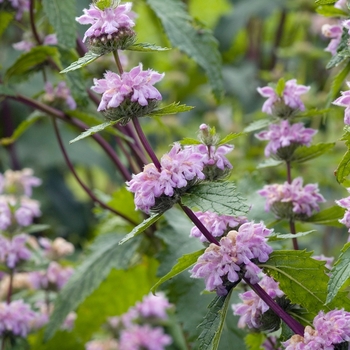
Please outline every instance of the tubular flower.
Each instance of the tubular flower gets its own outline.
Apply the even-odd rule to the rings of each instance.
[[[319,193],[318,184],[309,184],[303,187],[303,179],[300,177],[294,179],[290,185],[287,181],[282,185],[277,184],[269,185],[265,185],[263,189],[258,191],[258,194],[266,198],[265,211],[272,211],[278,218],[290,218],[294,216],[301,217],[310,217],[313,211],[319,211],[319,207],[318,203],[325,202],[324,197]]]
[[[332,25],[326,24],[322,26],[322,33],[325,37],[330,38],[331,38],[331,40],[329,44],[325,50],[329,52],[334,56],[337,52],[338,45],[340,44],[341,38],[343,31],[343,29],[341,25]]]
[[[168,318],[167,309],[171,308],[172,306],[166,298],[162,292],[157,295],[149,294],[143,298],[142,302],[138,302],[134,308],[137,313],[144,318],[157,318],[165,320]]]
[[[269,141],[265,149],[265,156],[268,157],[272,154],[280,154],[282,157],[282,153],[278,151],[282,148],[287,147],[291,145],[301,145],[310,146],[312,138],[318,131],[310,128],[305,128],[302,123],[296,123],[291,125],[288,120],[283,120],[278,124],[272,124],[269,126],[269,130],[263,131],[254,136],[260,140]]]
[[[243,276],[250,279],[251,283],[255,283],[259,281],[258,275],[262,270],[250,260],[256,259],[261,262],[266,262],[273,249],[266,244],[266,236],[270,234],[272,230],[267,229],[262,223],[258,224],[248,222],[239,227],[238,231],[231,231],[224,237],[220,241],[220,246],[211,243],[203,255],[199,257],[196,264],[190,271],[191,277],[198,278],[204,278],[206,286],[206,290],[211,291],[216,290],[218,295],[226,295],[228,291],[227,287],[229,288],[240,281]]]
[[[233,304],[232,307],[234,314],[241,316],[238,322],[238,328],[244,328],[248,325],[248,328],[258,329],[261,325],[261,319],[262,315],[269,309],[268,305],[253,291],[248,291],[243,293],[239,294],[239,298],[241,299],[243,303],[237,304]],[[278,297],[282,297],[284,294],[279,288],[279,283],[275,281],[265,274],[259,283],[259,284],[266,292],[270,297],[274,299]]]
[[[346,90],[348,91],[342,91],[341,94],[343,96],[341,96],[334,101],[332,103],[335,105],[343,107],[346,107],[344,114],[344,124],[349,125],[350,125],[350,90]],[[350,87],[350,82],[347,82],[348,87]]]
[[[297,335],[292,336],[287,342],[283,343],[286,350],[297,350],[301,349],[310,350],[330,350],[335,348],[335,346],[350,341],[350,313],[345,311],[343,310],[334,310],[327,313],[320,311],[313,321],[314,328],[308,326],[305,328],[304,337]]]
[[[339,220],[339,222],[346,226],[349,230],[348,230],[350,233],[350,196],[339,200],[337,200],[335,201],[337,205],[345,209],[346,209],[345,213],[343,218]],[[347,188],[348,192],[350,193],[350,188]]]

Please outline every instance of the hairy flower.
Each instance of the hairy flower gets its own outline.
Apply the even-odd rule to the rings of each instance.
[[[247,217],[236,217],[224,215],[219,215],[213,212],[207,212],[195,212],[195,214],[202,223],[214,237],[221,237],[225,233],[231,229],[235,228],[243,223],[247,222]],[[190,236],[199,238],[203,242],[208,242],[208,241],[199,229],[195,226],[191,229]]]
[[[167,310],[172,306],[166,298],[163,293],[158,293],[158,295],[149,294],[143,298],[142,302],[136,303],[135,309],[141,317],[146,318],[158,318],[163,320],[168,319]]]
[[[227,291],[226,287],[228,282],[232,284],[238,282],[244,276],[250,279],[251,283],[256,283],[259,279],[257,275],[262,270],[250,260],[255,259],[261,262],[266,262],[273,249],[266,244],[266,236],[270,234],[273,230],[268,230],[262,223],[258,224],[248,222],[239,227],[238,231],[230,231],[226,237],[221,238],[220,242],[220,246],[211,243],[203,255],[198,258],[197,262],[191,270],[191,277],[198,278],[204,278],[207,290],[211,291],[216,290],[218,295],[226,295]]]
[[[346,90],[348,91],[342,91],[341,94],[343,96],[341,96],[331,103],[338,106],[346,107],[344,114],[344,122],[346,125],[350,125],[350,90]],[[350,82],[347,82],[348,87],[350,87]]]
[[[325,50],[329,52],[334,56],[337,52],[338,45],[340,44],[341,38],[343,31],[343,29],[341,25],[336,25],[324,24],[322,27],[322,33],[325,37],[330,38],[332,39],[329,44]]]
[[[21,235],[16,235],[11,238],[13,239],[8,239],[0,235],[0,261],[6,264],[8,268],[12,269],[16,267],[19,262],[30,259],[31,253],[26,246],[27,241],[29,236],[25,234],[19,234]]]
[[[239,298],[241,299],[243,303],[237,304],[233,304],[232,307],[235,315],[241,316],[238,322],[238,327],[241,328],[245,328],[245,327],[258,329],[261,325],[261,318],[262,314],[269,310],[268,306],[254,291],[248,291],[243,293],[239,294]],[[281,297],[285,294],[279,289],[279,283],[275,281],[265,274],[259,283],[259,284],[273,300],[277,297]]]
[[[195,147],[198,152],[203,154],[205,156],[204,159],[204,164],[207,165],[214,165],[219,168],[219,169],[224,170],[225,168],[232,169],[232,165],[231,164],[225,156],[227,154],[233,150],[235,146],[229,145],[222,145],[217,147],[215,146],[208,146],[203,144]]]
[[[283,120],[278,124],[272,124],[269,126],[269,130],[263,131],[254,136],[261,140],[269,141],[265,149],[265,156],[268,157],[272,154],[276,154],[280,148],[289,146],[293,144],[309,146],[313,137],[318,131],[310,128],[305,128],[303,123],[296,123],[291,125],[288,120]]]
[[[347,209],[346,210],[342,219],[339,220],[339,222],[346,226],[349,230],[348,230],[350,233],[350,196],[339,200],[337,200],[335,201],[337,205],[345,209]],[[350,188],[349,188],[347,190],[350,194]]]
[[[308,184],[303,187],[303,179],[300,177],[295,178],[290,185],[287,181],[282,185],[277,184],[269,185],[265,185],[262,190],[257,191],[260,195],[266,198],[265,210],[268,211],[272,210],[278,217],[286,217],[289,215],[296,214],[305,215],[309,218],[311,216],[313,211],[318,211],[319,207],[318,203],[325,202],[324,197],[319,193],[318,184]],[[281,208],[286,209],[284,206],[280,206],[280,203],[288,203],[292,212],[282,212]]]
[[[45,83],[45,93],[43,97],[43,99],[46,103],[54,105],[59,104],[64,104],[67,109],[71,110],[75,110],[77,105],[73,97],[72,97],[70,89],[69,89],[64,81],[60,81],[56,87],[55,87],[49,82]]]

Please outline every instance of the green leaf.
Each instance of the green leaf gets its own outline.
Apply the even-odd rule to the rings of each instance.
[[[271,120],[269,119],[260,119],[262,120],[258,120],[248,125],[243,131],[246,133],[247,133],[259,130],[268,126],[271,124]]]
[[[3,85],[0,84],[0,97],[1,95],[8,96],[15,96],[17,95],[15,91],[11,88],[7,86]]]
[[[0,144],[4,146],[10,145],[11,144],[17,140],[24,132],[38,120],[44,117],[42,114],[38,114],[37,112],[32,113],[27,119],[21,122],[10,137],[8,137],[0,139]]]
[[[148,52],[157,51],[168,51],[172,48],[162,47],[152,44],[148,43],[137,43],[133,45],[132,45],[127,48],[127,50],[136,51]]]
[[[137,226],[118,243],[121,245],[128,241],[137,235],[141,234],[143,232],[154,223],[159,220],[163,213],[158,213],[151,216],[147,219],[143,221],[140,225]]]
[[[97,7],[101,10],[103,10],[112,6],[113,6],[114,1],[112,0],[96,0],[95,3],[96,7]],[[120,0],[119,2],[116,4],[119,4]]]
[[[245,135],[244,131],[239,133],[231,133],[219,141],[218,146],[230,143],[233,140],[243,135]]]
[[[183,146],[188,145],[198,145],[202,144],[202,142],[196,139],[190,138],[185,138],[178,142]]]
[[[326,303],[330,303],[335,297],[341,288],[344,284],[350,277],[350,243],[347,243],[343,248],[340,255],[338,259],[334,265],[330,273],[330,279],[328,285],[328,293]]]
[[[204,252],[205,248],[196,252],[190,254],[186,254],[181,257],[176,261],[178,261],[173,267],[169,273],[159,279],[159,280],[151,289],[152,293],[155,293],[158,287],[165,282],[184,271],[191,267]]]
[[[14,17],[14,13],[12,13],[1,10],[0,13],[0,38],[1,36],[7,28],[8,26],[11,22]]]
[[[76,0],[43,0],[42,3],[44,11],[50,23],[54,29],[57,34],[58,43],[62,46],[69,48],[74,48],[76,44],[76,22],[75,18],[76,14]]]
[[[317,116],[321,116],[331,111],[331,109],[329,108],[325,109],[321,109],[313,108],[315,109],[310,109],[298,114],[297,117],[299,118],[312,117]]]
[[[300,147],[295,150],[291,159],[292,162],[301,163],[318,157],[331,150],[335,145],[335,143],[319,143],[309,147],[305,146]]]
[[[47,62],[48,59],[52,59],[60,67],[59,54],[57,48],[50,46],[37,46],[32,48],[29,52],[26,52],[20,55],[13,65],[9,67],[5,75],[5,80],[16,78],[17,81],[21,81],[27,79],[28,75],[33,73],[41,69],[43,64]]]
[[[50,225],[40,224],[34,224],[27,227],[26,226],[25,232],[28,234],[30,234],[45,231],[51,228],[51,226]]]
[[[180,106],[179,102],[175,103],[175,102],[162,108],[156,109],[151,112],[152,113],[147,114],[148,116],[153,117],[159,117],[161,116],[175,114],[188,111],[193,109],[194,108],[193,106],[181,105]]]
[[[290,239],[302,237],[314,232],[315,232],[315,230],[311,230],[309,231],[303,232],[299,232],[295,234],[290,233],[286,234],[284,234],[274,233],[268,236],[268,238],[269,242],[273,241],[277,241],[286,239]]]
[[[225,181],[225,182],[204,183],[193,186],[181,197],[181,201],[184,205],[192,208],[197,206],[202,212],[209,211],[214,212],[220,215],[224,215],[237,216],[244,215],[249,211],[249,207],[245,204],[244,200],[236,191],[236,187],[234,183]]]
[[[336,179],[339,183],[343,183],[346,179],[346,178],[350,173],[350,149],[348,149],[348,150],[343,157],[335,172]]]
[[[59,328],[70,311],[75,310],[101,283],[108,275],[112,268],[121,269],[127,269],[139,245],[139,240],[134,240],[123,247],[119,246],[120,239],[120,235],[114,233],[99,236],[91,247],[92,252],[76,270],[73,275],[58,295],[54,306],[54,310],[45,332],[45,340],[50,339]]]
[[[330,104],[338,95],[343,83],[350,71],[350,62],[349,60],[344,66],[336,75],[332,80],[331,88],[330,91],[328,99],[329,103]]]
[[[79,69],[93,62],[103,54],[97,54],[93,52],[89,51],[87,52],[86,52],[84,56],[80,58],[76,61],[72,63],[66,68],[59,73],[65,73]]]
[[[262,346],[262,345],[266,338],[263,333],[257,332],[255,333],[249,333],[245,338],[245,343],[248,350],[264,350],[264,348]]]
[[[225,296],[216,296],[214,300],[208,306],[209,310],[202,323],[197,327],[202,330],[202,331],[198,339],[199,343],[199,350],[217,350],[218,348],[226,316],[230,302],[230,297],[233,289]]]
[[[315,4],[318,5],[326,5],[333,4],[338,0],[315,0]]]
[[[345,209],[340,207],[336,205],[326,209],[318,213],[313,215],[304,221],[316,224],[330,226],[341,227],[344,225],[339,222],[339,220],[343,218],[345,211]]]
[[[269,158],[264,161],[265,162],[260,163],[257,165],[257,169],[260,169],[269,167],[273,167],[278,166],[284,163],[283,161],[276,160],[272,158]]]
[[[343,29],[343,33],[341,37],[341,40],[337,48],[337,52],[331,59],[328,63],[325,69],[329,69],[333,67],[337,66],[348,57],[350,56],[350,53],[348,45],[349,36],[348,32],[344,27]]]
[[[207,75],[214,94],[218,100],[222,98],[224,92],[221,61],[221,56],[218,50],[218,44],[212,33],[207,29],[203,28],[200,24],[195,22],[186,11],[185,6],[180,0],[146,0],[149,5],[161,21],[168,37],[173,46],[177,47],[183,52],[196,61],[205,71]]]
[[[278,82],[275,90],[277,94],[277,95],[282,96],[285,88],[285,80],[284,78],[280,78]]]
[[[347,13],[343,11],[340,9],[336,8],[332,5],[324,5],[316,8],[316,12],[321,15],[327,17],[333,17],[338,16],[336,17],[343,16],[347,16]]]

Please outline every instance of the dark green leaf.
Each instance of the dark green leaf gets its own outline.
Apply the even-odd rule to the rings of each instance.
[[[100,236],[99,236],[91,248],[92,252],[76,270],[71,278],[58,295],[56,300],[53,313],[51,317],[45,333],[45,340],[50,339],[59,328],[70,311],[75,310],[101,283],[108,275],[112,268],[121,269],[127,269],[139,245],[139,240],[134,240],[123,247],[119,246],[120,239],[120,235],[114,233]]]
[[[330,91],[328,99],[329,103],[331,103],[338,95],[343,83],[350,71],[350,61],[344,65],[344,67],[335,75],[337,76],[333,77]]]
[[[119,121],[109,121],[102,124],[92,127],[79,135],[79,136],[70,141],[70,143],[73,143],[81,140],[92,135],[101,131],[117,123]]]
[[[143,232],[154,223],[159,220],[163,213],[158,213],[151,216],[147,219],[143,221],[140,225],[137,226],[118,243],[121,245],[128,241],[137,235],[141,234]]]
[[[198,257],[202,255],[204,253],[204,249],[201,250],[190,254],[186,254],[179,258],[176,263],[171,270],[171,271],[164,276],[160,278],[158,282],[152,287],[151,292],[155,293],[158,287],[165,282],[177,275],[186,270],[190,267],[197,261]]]
[[[221,99],[224,93],[221,62],[221,56],[218,50],[218,45],[216,40],[210,31],[204,28],[193,20],[187,12],[183,3],[179,0],[147,0],[147,2],[161,21],[168,37],[173,46],[177,47],[193,59],[205,70],[214,94],[217,99]]]
[[[273,167],[278,166],[284,163],[285,162],[277,160],[270,158],[268,158],[263,162],[257,165],[257,169],[265,168],[269,167]]]
[[[222,145],[230,143],[231,141],[243,135],[245,135],[244,131],[239,133],[231,133],[219,141],[218,145]]]
[[[271,120],[269,119],[262,119],[257,121],[256,121],[247,126],[243,131],[246,133],[247,133],[259,130],[268,126],[271,124]]]
[[[297,148],[293,154],[291,161],[293,162],[300,163],[316,158],[329,151],[335,146],[335,143],[321,143],[310,146],[311,147],[304,146]]]
[[[203,183],[192,187],[181,197],[181,201],[184,205],[192,208],[197,206],[202,212],[209,211],[214,212],[220,215],[226,215],[237,216],[244,215],[249,211],[249,207],[245,204],[245,200],[237,193],[235,184],[233,182],[223,182]]]
[[[341,37],[341,40],[337,48],[337,52],[331,59],[328,63],[326,67],[328,69],[337,66],[344,60],[348,57],[350,56],[350,53],[348,45],[349,36],[348,31],[347,29],[343,28],[343,33]]]
[[[83,56],[76,61],[72,63],[66,68],[59,73],[65,73],[79,69],[93,62],[103,54],[97,54],[93,52],[89,51]]]
[[[9,67],[5,75],[5,80],[16,78],[16,80],[21,81],[26,79],[28,75],[37,71],[41,69],[43,64],[47,62],[48,59],[52,59],[60,67],[59,54],[57,48],[50,46],[37,46],[32,48],[29,52],[26,52],[20,55],[13,65]]]
[[[336,205],[321,211],[321,212],[317,213],[305,220],[303,221],[316,224],[330,226],[340,227],[344,226],[338,221],[343,218],[345,210],[345,209],[340,207]]]
[[[226,316],[230,302],[230,297],[233,289],[225,296],[216,296],[212,303],[208,306],[209,310],[202,323],[197,327],[202,330],[202,331],[198,339],[199,343],[199,350],[217,350],[219,345],[220,339],[222,332]]]
[[[132,45],[127,48],[127,50],[136,51],[148,52],[157,51],[166,51],[171,50],[171,48],[163,47],[158,46],[153,44],[147,43],[137,43],[133,45]]]
[[[333,300],[341,288],[344,284],[350,277],[350,243],[347,243],[343,248],[340,255],[338,259],[334,265],[330,273],[330,279],[328,285],[328,293],[326,302],[329,303]]]
[[[263,333],[257,332],[253,333],[249,333],[245,338],[245,343],[247,347],[248,350],[264,350],[264,348],[262,346],[262,345],[266,338]]]
[[[191,138],[185,138],[178,142],[183,146],[188,145],[199,145],[203,143],[199,141],[199,140]]]
[[[0,12],[0,38],[1,36],[7,28],[8,26],[11,22],[14,17],[14,13],[6,12],[2,10]]]
[[[277,95],[282,96],[285,88],[285,80],[284,78],[280,78],[278,82],[275,90],[277,94]]]
[[[175,114],[188,111],[194,108],[195,107],[184,105],[180,105],[179,102],[175,103],[175,102],[171,104],[162,108],[156,109],[149,113],[148,116],[153,117],[159,117],[161,116]]]
[[[50,23],[54,29],[57,34],[58,43],[62,46],[69,48],[74,48],[76,44],[76,22],[75,18],[76,14],[76,4],[75,0],[43,0],[42,3],[44,11]]]
[[[343,183],[346,179],[346,178],[350,173],[350,149],[348,149],[348,150],[343,157],[335,172],[336,179],[339,183]]]
[[[336,8],[332,5],[324,5],[316,8],[316,12],[321,15],[327,17],[332,17],[347,16],[347,13],[343,11],[340,9]]]

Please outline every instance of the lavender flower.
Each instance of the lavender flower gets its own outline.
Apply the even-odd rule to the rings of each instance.
[[[215,146],[208,146],[203,144],[195,147],[198,152],[203,154],[205,156],[204,160],[204,164],[207,165],[213,166],[214,165],[220,169],[225,171],[225,168],[232,169],[232,165],[231,164],[225,156],[227,154],[233,150],[235,146],[227,145],[222,145],[217,147]]]
[[[18,225],[23,226],[27,226],[31,225],[35,217],[39,217],[41,215],[40,206],[39,202],[26,197],[21,197],[20,199],[20,203],[18,204],[19,208],[15,211],[14,215],[15,219],[16,220]]]
[[[338,98],[335,101],[331,102],[335,105],[339,106],[346,107],[344,114],[344,122],[346,125],[350,125],[350,90],[346,90],[348,91],[342,91],[341,94],[342,96]],[[350,87],[350,82],[347,82],[348,87]]]
[[[265,149],[265,156],[268,157],[272,154],[277,154],[280,148],[288,147],[292,144],[297,145],[301,145],[310,146],[312,138],[318,131],[310,128],[305,128],[303,123],[296,123],[291,125],[288,120],[283,120],[278,124],[272,124],[269,126],[269,130],[260,132],[260,133],[254,135],[260,140],[265,140],[269,142]]]
[[[232,307],[235,315],[241,316],[238,322],[238,328],[244,328],[247,326],[254,329],[259,329],[261,326],[261,319],[262,315],[269,309],[268,305],[253,291],[248,291],[243,293],[239,294],[239,298],[241,299],[243,303],[237,304],[233,304]],[[279,289],[279,283],[275,281],[265,274],[259,283],[259,284],[266,292],[271,298],[281,297],[285,294]]]
[[[35,43],[31,41],[23,40],[12,45],[15,50],[27,52],[31,50],[35,45]],[[46,36],[43,41],[43,45],[57,45],[57,35],[55,34],[50,34]]]
[[[30,1],[28,0],[9,0],[11,4],[12,7],[17,10],[16,16],[15,18],[16,20],[20,20],[22,18],[23,14],[25,11],[29,11],[30,5]],[[0,3],[3,3],[4,1],[5,0],[0,0]]]
[[[8,304],[6,303],[0,303],[0,335],[2,335],[6,332],[9,332],[16,336],[26,337],[30,330],[32,322],[34,321],[37,316],[36,313],[31,310],[29,305],[25,304],[22,300],[16,300]]]
[[[224,215],[219,215],[213,212],[195,212],[195,214],[198,218],[208,230],[214,237],[219,237],[223,235],[228,231],[248,221],[245,217],[235,217]],[[195,226],[191,229],[190,236],[199,238],[203,242],[208,242],[208,241],[198,228]]]
[[[309,91],[310,87],[296,84],[296,79],[293,79],[286,82],[284,90],[281,96],[279,96],[272,87],[266,86],[268,87],[258,88],[257,90],[262,96],[267,98],[262,108],[262,112],[273,115],[277,104],[282,104],[289,107],[293,110],[297,110],[304,111],[305,107],[300,98],[300,95],[304,94]]]
[[[60,81],[56,87],[55,87],[49,82],[45,83],[45,93],[43,96],[43,100],[47,103],[53,105],[64,105],[67,109],[71,110],[75,110],[77,105],[73,97],[72,97],[70,89],[69,89],[64,81]]]
[[[335,201],[337,205],[345,209],[346,209],[345,213],[343,218],[339,220],[339,222],[346,226],[349,230],[348,230],[350,233],[350,196],[339,200],[337,200]],[[347,190],[350,194],[350,188],[349,188]]]
[[[325,50],[329,52],[334,56],[337,52],[338,45],[340,44],[341,39],[343,31],[343,29],[341,25],[332,25],[326,24],[322,26],[322,33],[325,37],[330,38],[332,39],[329,44]]]
[[[5,230],[11,225],[12,217],[11,210],[6,197],[4,196],[0,196],[0,230]]]
[[[309,184],[303,187],[303,179],[300,177],[294,179],[290,185],[287,181],[282,185],[275,184],[271,185],[265,185],[263,189],[257,192],[262,196],[266,198],[265,210],[268,211],[272,210],[278,217],[285,217],[289,218],[294,215],[304,217],[302,216],[310,217],[313,211],[319,211],[319,207],[318,203],[325,202],[324,197],[319,193],[318,184]]]
[[[134,326],[121,332],[119,347],[120,350],[137,350],[141,349],[148,350],[164,350],[166,346],[171,344],[172,340],[170,336],[166,334],[164,334],[163,329],[159,327],[153,328],[148,325],[141,325],[143,326],[134,325]]]
[[[53,241],[43,237],[39,237],[38,241],[40,245],[44,250],[46,255],[49,259],[56,260],[71,254],[74,253],[74,245],[64,239],[60,237],[57,238]]]
[[[321,254],[322,255],[313,256],[312,258],[319,261],[324,261],[326,262],[325,267],[330,270],[332,269],[332,265],[334,261],[334,257],[326,257],[325,255]]]
[[[15,236],[10,240],[0,235],[0,261],[6,264],[8,268],[12,269],[16,267],[18,263],[25,260],[29,260],[31,256],[31,252],[27,249],[26,244],[28,239],[28,235],[24,234],[20,234]]]
[[[142,301],[137,303],[135,307],[135,311],[136,311],[144,318],[158,318],[164,320],[168,319],[167,310],[172,306],[165,297],[163,293],[159,293],[157,296],[150,294],[144,297]]]
[[[210,244],[203,255],[199,257],[196,264],[190,271],[191,277],[198,278],[204,278],[207,290],[211,291],[216,290],[218,295],[227,295],[227,290],[226,286],[237,283],[244,276],[250,279],[251,283],[256,283],[259,281],[258,274],[262,270],[250,260],[255,259],[261,262],[266,262],[273,249],[266,244],[266,236],[270,234],[273,230],[268,230],[262,223],[258,224],[248,222],[239,227],[238,231],[230,231],[226,237],[221,238],[220,245]]]

